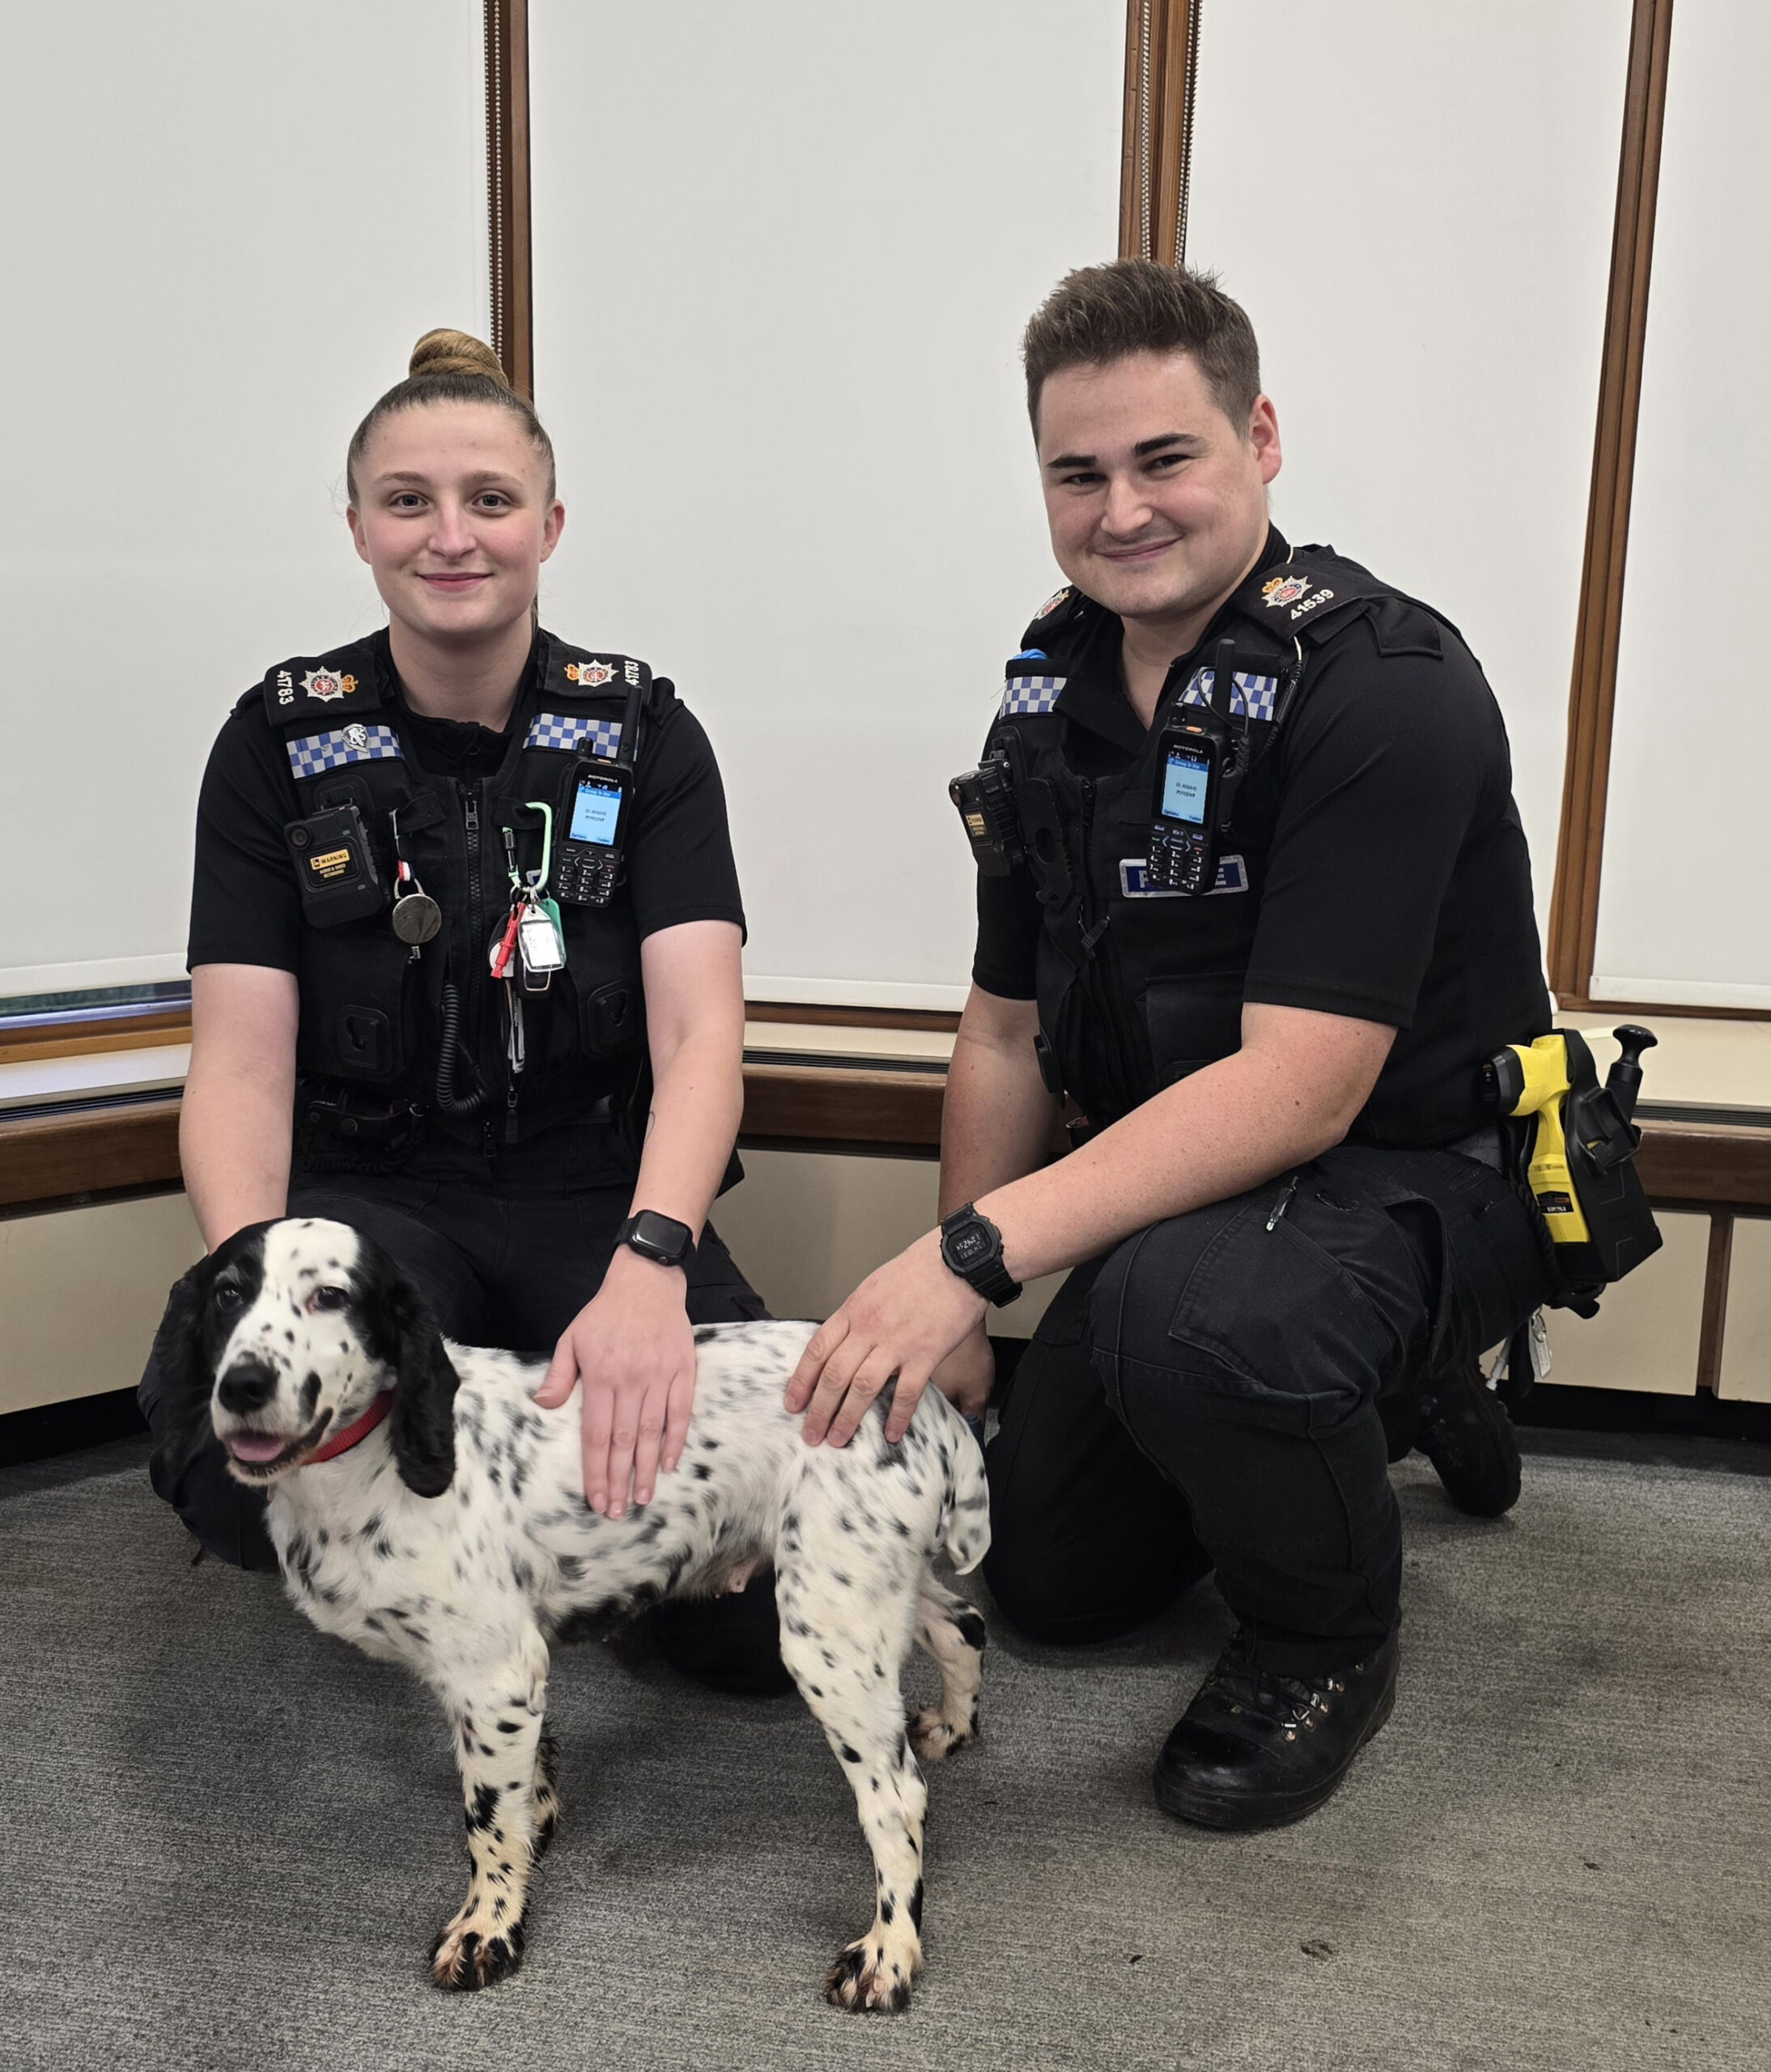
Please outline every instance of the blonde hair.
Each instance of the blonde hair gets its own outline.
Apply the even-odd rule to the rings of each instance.
[[[440,327],[424,333],[412,349],[407,376],[378,399],[356,429],[347,449],[346,478],[350,502],[357,502],[357,469],[372,433],[384,419],[402,411],[439,402],[486,403],[508,410],[520,421],[537,449],[545,456],[547,472],[546,499],[551,503],[555,493],[555,465],[551,441],[527,401],[516,393],[499,360],[489,346],[466,332]]]

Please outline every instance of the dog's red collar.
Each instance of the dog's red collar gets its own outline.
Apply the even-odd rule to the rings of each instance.
[[[379,1392],[363,1414],[312,1454],[306,1464],[311,1465],[327,1461],[354,1448],[389,1416],[393,1398],[390,1391]]]

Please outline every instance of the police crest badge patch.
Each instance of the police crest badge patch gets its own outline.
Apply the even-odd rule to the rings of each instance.
[[[1270,609],[1282,607],[1293,603],[1303,596],[1310,588],[1311,579],[1308,575],[1300,573],[1275,576],[1262,586],[1261,594],[1267,607]]]
[[[606,685],[614,681],[617,673],[614,665],[599,660],[588,663],[567,663],[563,669],[567,679],[584,688],[594,688]]]
[[[1043,618],[1068,601],[1072,594],[1072,588],[1067,585],[1047,599],[1034,615],[1035,621]]]
[[[329,703],[346,696],[356,689],[356,679],[349,674],[339,675],[323,667],[304,673],[302,681],[302,690],[306,695],[318,702]]]

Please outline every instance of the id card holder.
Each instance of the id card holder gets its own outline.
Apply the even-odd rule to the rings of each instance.
[[[379,877],[373,851],[361,813],[354,804],[325,809],[285,826],[285,841],[296,873],[304,919],[312,926],[326,928],[380,914],[387,904],[387,892]]]
[[[524,991],[531,993],[546,992],[554,974],[564,968],[566,959],[561,931],[546,905],[533,901],[525,907],[518,927],[518,945]]]

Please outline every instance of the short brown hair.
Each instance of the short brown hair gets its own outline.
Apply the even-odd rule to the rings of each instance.
[[[1251,325],[1243,308],[1219,289],[1215,275],[1132,257],[1074,270],[1060,282],[1029,323],[1022,343],[1029,410],[1037,435],[1038,405],[1045,382],[1053,373],[1073,366],[1103,366],[1141,352],[1185,351],[1194,358],[1218,406],[1233,423],[1243,427],[1260,390],[1259,350]]]
[[[551,442],[529,403],[515,391],[492,348],[472,335],[448,328],[428,331],[418,342],[410,359],[408,377],[380,397],[357,428],[347,451],[346,481],[350,503],[357,501],[356,472],[371,435],[380,422],[396,413],[440,401],[484,402],[504,410],[516,417],[546,462],[548,503],[555,495],[555,463]]]

